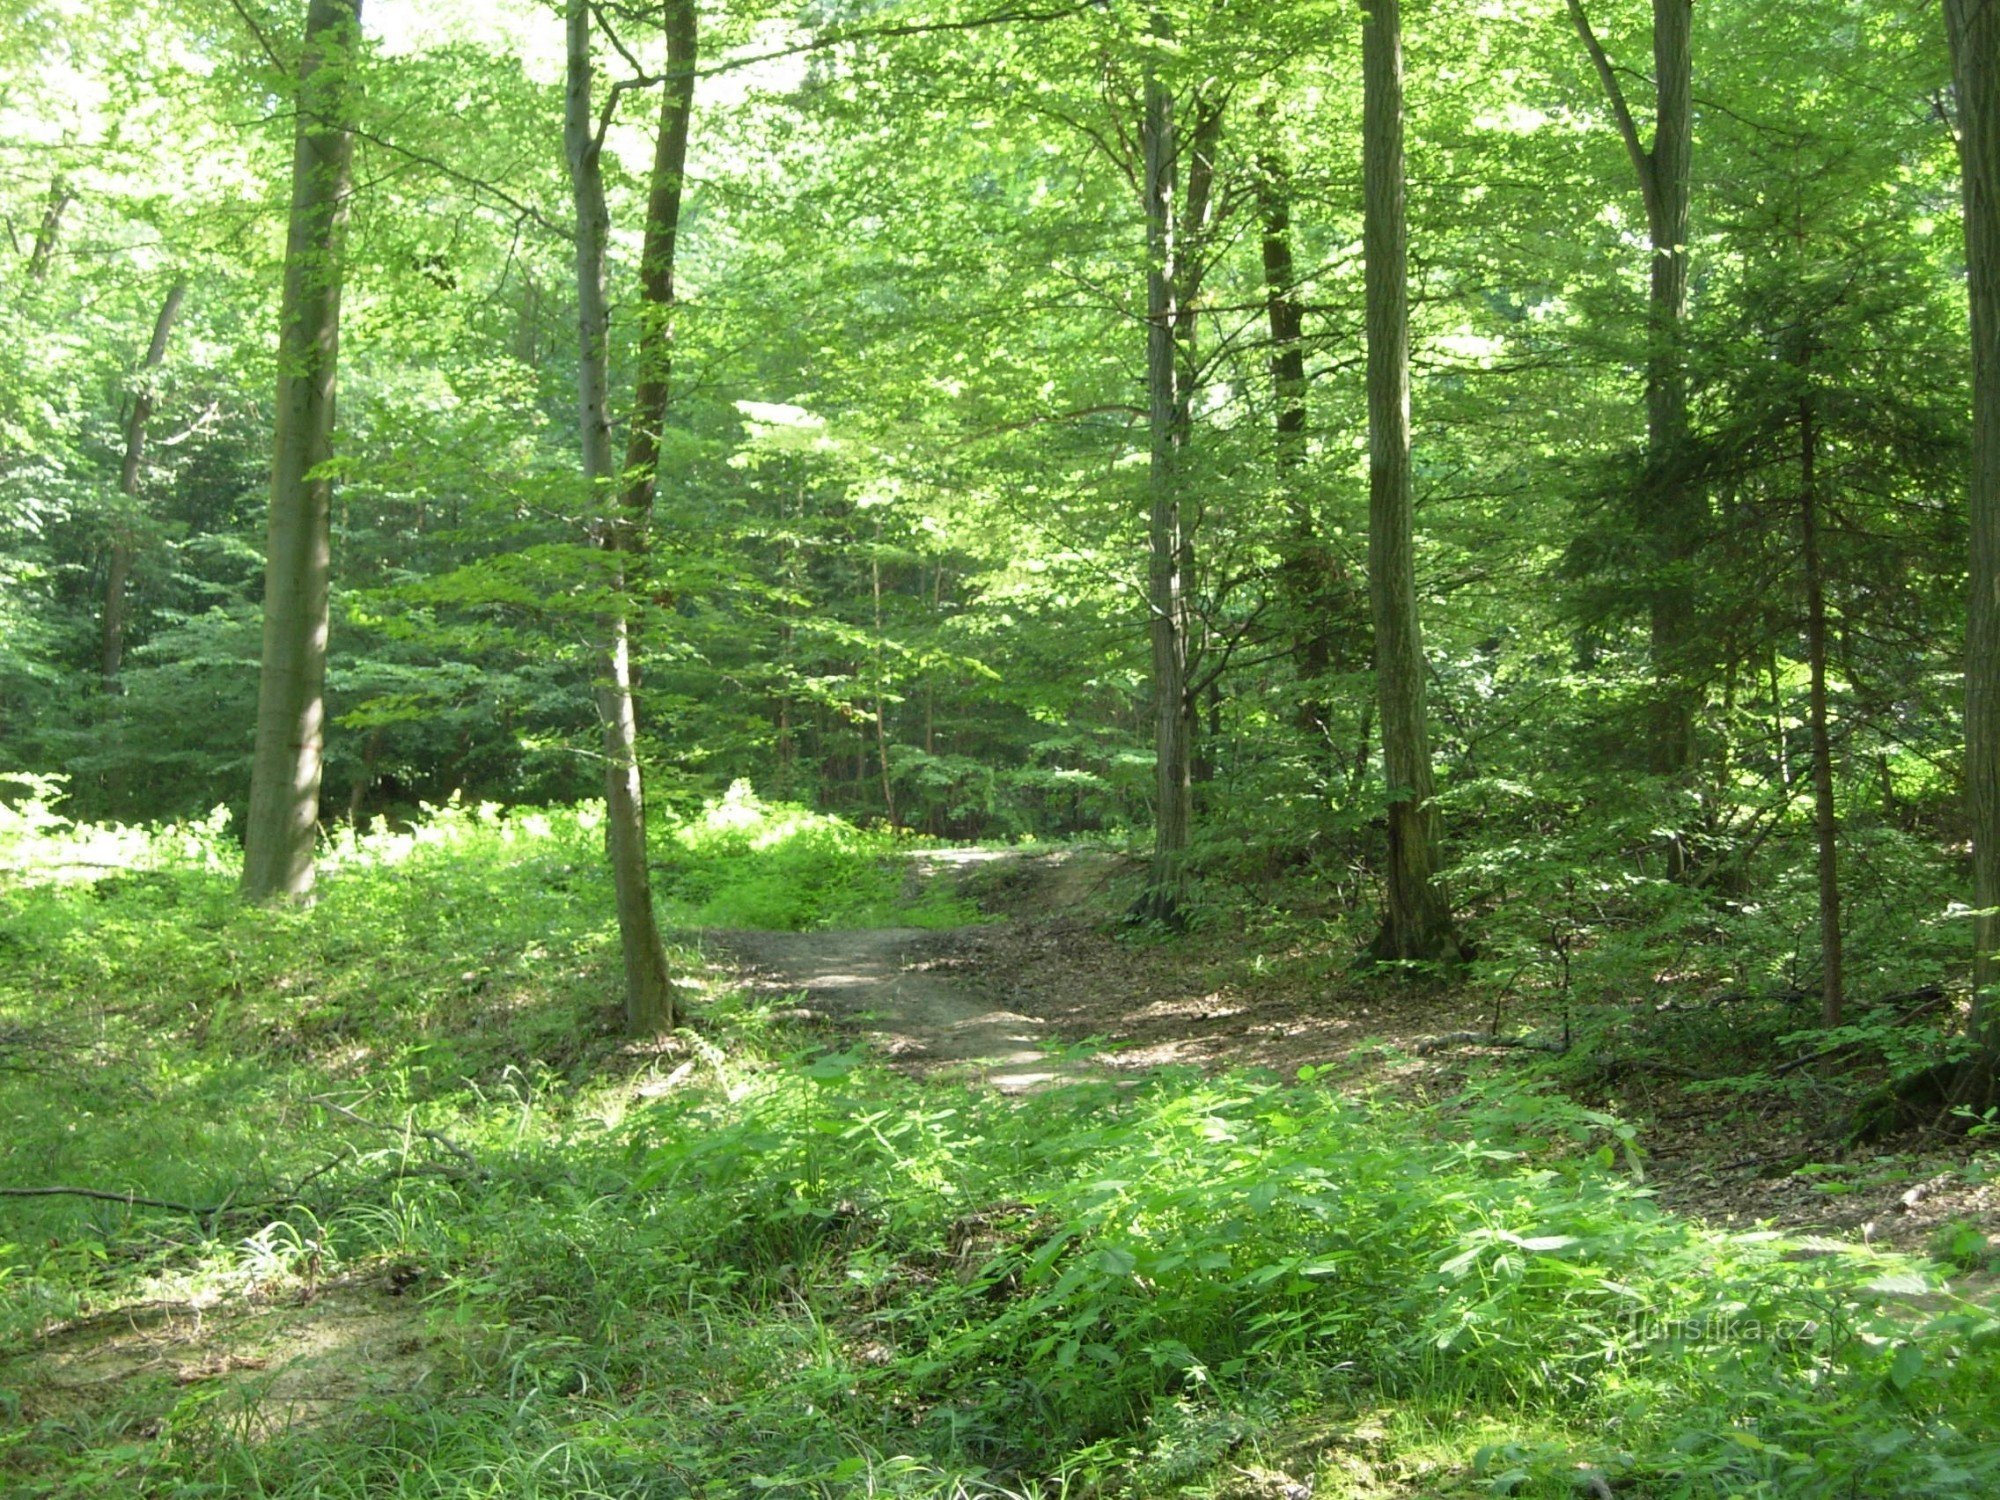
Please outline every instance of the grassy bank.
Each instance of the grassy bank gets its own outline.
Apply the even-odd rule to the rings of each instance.
[[[1077,1083],[1014,1101],[949,1081],[911,1082],[776,1022],[707,973],[691,940],[676,961],[706,991],[693,1031],[638,1049],[614,1035],[615,941],[590,812],[442,812],[416,829],[343,843],[310,912],[245,911],[234,902],[227,838],[207,826],[138,833],[70,828],[44,806],[0,826],[0,1187],[85,1187],[154,1203],[62,1196],[0,1198],[0,1489],[10,1494],[526,1496],[1274,1494],[1312,1477],[1318,1495],[1953,1496],[2000,1491],[2000,1322],[1907,1263],[1865,1251],[1703,1231],[1651,1206],[1620,1123],[1552,1095],[1486,1084],[1440,1107],[1345,1097],[1307,1078],[1157,1074],[1135,1088]],[[740,795],[658,835],[662,895],[677,920],[792,926],[913,918],[883,840]],[[926,895],[914,920],[948,922],[965,911]],[[318,1330],[300,1379],[300,1329]]]

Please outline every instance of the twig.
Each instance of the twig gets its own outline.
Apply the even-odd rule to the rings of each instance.
[[[1421,1056],[1455,1046],[1487,1046],[1537,1051],[1561,1056],[1567,1049],[1564,1044],[1530,1037],[1501,1037],[1478,1031],[1463,1031],[1418,1040],[1411,1049]]]
[[[313,1096],[304,1101],[325,1109],[363,1127],[390,1134],[420,1136],[456,1156],[470,1171],[479,1171],[479,1162],[472,1153],[438,1132],[418,1127],[408,1122],[399,1126],[367,1119],[349,1108],[323,1096]]]
[[[1912,999],[1920,1002],[1896,1017],[1890,1025],[1901,1026],[1932,1010],[1948,998],[1948,992],[1939,986],[1931,986],[1905,994],[1887,997],[1879,1004],[1889,1004]],[[1818,1050],[1783,1064],[1771,1070],[1771,1077],[1780,1077],[1858,1045],[1856,1040],[1850,1039]]]
[[[200,1218],[211,1218],[227,1210],[232,1205],[228,1199],[213,1207],[202,1207],[177,1201],[157,1199],[132,1193],[71,1186],[50,1186],[46,1187],[0,1187],[0,1197],[20,1198],[52,1196],[69,1196],[172,1210]],[[243,1208],[258,1206],[246,1204],[237,1206]]]

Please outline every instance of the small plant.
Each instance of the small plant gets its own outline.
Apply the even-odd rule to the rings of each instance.
[[[1929,1244],[1929,1253],[1934,1260],[1963,1272],[1972,1273],[1987,1271],[2000,1264],[2000,1245],[1991,1240],[1977,1224],[1964,1220],[1952,1220],[1942,1225],[1932,1234]]]

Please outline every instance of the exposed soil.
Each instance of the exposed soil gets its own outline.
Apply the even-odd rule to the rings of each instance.
[[[1269,1068],[1288,1076],[1308,1064],[1338,1087],[1418,1099],[1450,1097],[1475,1069],[1525,1069],[1543,1055],[1491,1043],[1490,1001],[1462,991],[1357,974],[1306,951],[1251,952],[1241,933],[1210,933],[1153,943],[1121,931],[1118,921],[1144,873],[1138,863],[1108,852],[1003,853],[956,849],[913,860],[912,880],[952,879],[994,919],[964,929],[712,934],[714,949],[766,993],[800,996],[802,1010],[916,1072],[956,1068],[1012,1092],[1093,1067],[1117,1073],[1168,1066]],[[1604,1103],[1640,1126],[1651,1186],[1664,1206],[1721,1224],[1771,1223],[1906,1249],[1924,1249],[1941,1224],[1965,1220],[2000,1240],[2000,1189],[1953,1149],[1920,1154],[1843,1150],[1830,1111],[1699,1092],[1679,1068],[1610,1070],[1597,1090]],[[1506,1020],[1558,1040],[1562,1020],[1515,1007]]]
[[[307,1294],[153,1304],[75,1320],[45,1333],[12,1367],[0,1361],[0,1384],[17,1385],[24,1422],[55,1420],[82,1431],[98,1413],[151,1408],[162,1418],[195,1387],[210,1393],[209,1413],[248,1436],[261,1437],[347,1411],[371,1395],[409,1395],[432,1381],[435,1346],[427,1335],[418,1298],[403,1295],[394,1273],[322,1284]]]

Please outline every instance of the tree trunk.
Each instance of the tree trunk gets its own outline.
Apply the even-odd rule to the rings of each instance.
[[[1426,704],[1426,676],[1417,606],[1414,563],[1403,126],[1403,85],[1399,0],[1367,0],[1364,23],[1364,236],[1370,462],[1369,571],[1380,723],[1389,800],[1385,912],[1373,951],[1384,960],[1439,960],[1459,955],[1450,914],[1435,881],[1438,862]]]
[[[664,17],[668,51],[640,266],[640,326],[637,342],[638,367],[632,421],[627,436],[623,497],[626,519],[642,528],[653,511],[664,423],[670,399],[678,240],[691,120],[698,41],[695,0],[667,0]]]
[[[1973,831],[1974,1001],[1967,1028],[1977,1047],[1953,1089],[1954,1102],[1981,1111],[2000,1102],[2000,1003],[1993,991],[2000,978],[2000,800],[2000,10],[1988,0],[1944,0],[1956,85],[1969,277],[1973,410],[1970,488],[1971,561],[1965,709],[1968,810]]]
[[[1567,0],[1572,19],[1599,74],[1643,193],[1652,252],[1646,375],[1647,443],[1646,525],[1651,533],[1654,578],[1649,609],[1656,714],[1650,754],[1656,772],[1682,777],[1694,766],[1695,662],[1691,659],[1696,625],[1694,596],[1687,574],[1701,540],[1700,496],[1677,472],[1687,427],[1687,390],[1684,348],[1687,311],[1692,133],[1692,0],[1654,0],[1655,124],[1651,150],[1644,146],[1614,67],[1592,30],[1581,0]],[[1677,839],[1672,857],[1676,867],[1685,867],[1685,849]]]
[[[323,697],[329,617],[331,479],[322,470],[331,457],[341,282],[341,246],[349,199],[354,55],[360,36],[360,0],[310,0],[300,69],[299,100],[280,336],[260,685],[242,887],[246,899],[309,899],[312,889],[323,753]]]
[[[893,790],[889,738],[886,723],[886,668],[881,649],[884,633],[880,556],[880,526],[875,529],[877,553],[870,558],[875,644],[874,676],[875,680],[874,716],[881,790],[887,821],[893,829],[898,823]]]
[[[1844,1006],[1843,950],[1838,871],[1838,830],[1829,723],[1827,676],[1827,622],[1819,501],[1816,484],[1818,436],[1813,401],[1808,393],[1799,400],[1801,482],[1802,552],[1807,595],[1807,640],[1810,678],[1809,712],[1812,749],[1819,892],[1819,920],[1822,949],[1822,1025],[1839,1026]]]
[[[51,183],[44,212],[31,248],[26,270],[27,279],[33,284],[45,280],[60,234],[62,220],[74,197],[66,178],[58,175]]]
[[[1649,492],[1658,527],[1659,577],[1651,609],[1651,646],[1660,705],[1655,745],[1655,770],[1666,776],[1685,777],[1695,765],[1696,663],[1691,659],[1697,622],[1689,570],[1700,543],[1699,495],[1678,472],[1687,434],[1687,386],[1684,347],[1688,305],[1692,135],[1691,0],[1654,0],[1654,39],[1657,109],[1652,158],[1653,190],[1648,217],[1651,254],[1647,380]],[[1684,845],[1676,839],[1673,862],[1684,870],[1687,863]]]
[[[651,468],[627,472],[625,488],[614,465],[609,415],[608,305],[605,282],[609,218],[602,181],[601,148],[592,109],[591,9],[588,0],[568,0],[565,144],[575,203],[579,351],[578,409],[583,465],[597,542],[610,555],[608,584],[615,605],[599,619],[602,642],[596,691],[606,767],[607,851],[613,877],[624,973],[626,1023],[633,1035],[651,1034],[678,1022],[677,1005],[651,898],[629,622],[625,608],[629,560],[638,548],[643,514],[633,515],[630,486],[639,485],[649,506],[652,492]],[[663,413],[665,377],[655,351],[641,365],[660,384],[659,407]],[[647,250],[655,249],[657,229],[648,213]],[[658,416],[653,417],[651,454],[656,463]],[[645,422],[634,419],[634,442]],[[671,254],[665,263],[671,292]]]
[[[1192,827],[1192,788],[1187,683],[1187,548],[1180,502],[1180,460],[1187,436],[1187,407],[1181,387],[1178,355],[1181,277],[1177,192],[1179,143],[1172,94],[1149,55],[1145,77],[1142,134],[1148,265],[1147,377],[1150,458],[1148,602],[1156,744],[1155,848],[1147,885],[1134,911],[1135,916],[1172,925],[1182,920],[1186,854]],[[1171,35],[1163,13],[1154,12],[1151,31],[1160,39]]]
[[[147,431],[155,399],[154,383],[165,356],[172,327],[187,289],[185,279],[177,278],[169,289],[157,315],[152,338],[138,374],[127,421],[119,488],[121,503],[112,528],[110,556],[101,631],[101,672],[105,692],[117,693],[122,667],[126,614],[126,592],[134,548],[132,513],[138,495]]]
[[[1302,688],[1295,715],[1301,733],[1317,738],[1323,750],[1331,755],[1330,708],[1318,685],[1330,670],[1332,661],[1333,561],[1318,535],[1309,501],[1299,483],[1307,433],[1307,385],[1304,362],[1302,310],[1298,301],[1291,233],[1291,187],[1288,169],[1273,153],[1265,153],[1258,162],[1257,185],[1262,231],[1262,262],[1268,331],[1271,344],[1269,368],[1274,406],[1274,467],[1289,525],[1281,581],[1294,622],[1292,656]]]

